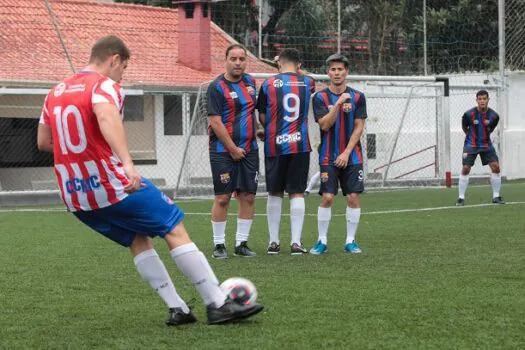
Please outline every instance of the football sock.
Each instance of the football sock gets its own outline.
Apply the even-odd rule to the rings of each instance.
[[[320,172],[316,172],[309,181],[308,185],[305,191],[310,192],[311,192],[314,187],[318,182],[320,177]]]
[[[464,199],[465,197],[465,193],[467,189],[469,182],[469,175],[460,175],[459,178],[459,198]]]
[[[206,305],[212,305],[217,308],[223,305],[226,297],[219,287],[218,281],[215,275],[203,253],[198,250],[197,246],[193,243],[188,243],[171,250],[170,253],[173,259],[182,273],[191,280],[194,285],[203,299]]]
[[[253,220],[249,219],[237,219],[237,225],[236,242],[236,246],[239,246],[241,242],[246,241],[248,240],[252,223]]]
[[[290,210],[291,232],[291,244],[297,243],[297,244],[301,245],[301,238],[304,219],[305,211],[305,202],[304,198],[300,197],[290,199]]]
[[[278,244],[280,243],[279,238],[279,234],[281,215],[282,203],[283,199],[281,197],[273,196],[269,195],[267,201],[267,218],[270,242],[275,242]]]
[[[361,208],[353,208],[347,207],[346,210],[347,232],[346,244],[353,242],[355,238],[356,233],[360,218],[361,210]]]
[[[175,287],[163,263],[154,249],[150,249],[141,253],[134,257],[134,262],[138,271],[142,278],[148,282],[149,284],[158,294],[170,308],[180,308],[185,313],[189,313],[189,308],[176,291]]]
[[[212,225],[213,235],[214,245],[221,244],[225,244],[225,237],[226,221],[222,222],[217,222],[211,221]]]
[[[493,190],[493,198],[495,198],[500,196],[501,182],[501,174],[499,173],[492,173],[491,178],[491,182]]]
[[[328,208],[318,207],[318,236],[319,236],[318,240],[320,240],[323,244],[327,244],[327,234],[331,217],[331,208]]]

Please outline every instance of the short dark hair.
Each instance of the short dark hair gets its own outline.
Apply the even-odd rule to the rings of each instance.
[[[334,62],[343,63],[346,69],[348,69],[350,64],[349,60],[344,55],[337,53],[328,57],[325,61],[327,66]]]
[[[129,59],[131,55],[131,52],[122,39],[114,35],[110,35],[98,39],[92,47],[89,62],[90,63],[98,61],[100,62],[105,61],[109,57],[118,54],[122,62]]]
[[[485,90],[479,90],[476,94],[476,98],[478,98],[480,96],[487,96],[487,98],[489,97],[489,93]]]
[[[289,62],[292,63],[297,64],[301,63],[301,57],[300,53],[297,49],[291,48],[287,48],[280,52],[278,58],[279,61]]]
[[[246,49],[243,45],[239,44],[231,44],[231,45],[227,47],[225,54],[225,58],[228,58],[228,55],[231,50],[236,49],[240,49],[244,50],[245,54],[247,54],[247,50]]]

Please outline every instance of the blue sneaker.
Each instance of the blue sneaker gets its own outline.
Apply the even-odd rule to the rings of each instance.
[[[347,243],[344,248],[345,252],[352,253],[360,253],[362,252],[358,244],[357,244],[354,239],[351,243]]]
[[[310,249],[310,253],[315,255],[319,255],[323,254],[327,252],[327,245],[322,243],[320,240]]]

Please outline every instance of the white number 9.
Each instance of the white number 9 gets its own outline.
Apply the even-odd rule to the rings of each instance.
[[[290,116],[286,115],[285,114],[284,119],[288,122],[292,122],[298,119],[299,118],[300,108],[300,97],[293,93],[287,93],[283,98],[283,108],[284,108],[286,112],[290,113]],[[293,105],[290,104],[291,99],[293,101]]]

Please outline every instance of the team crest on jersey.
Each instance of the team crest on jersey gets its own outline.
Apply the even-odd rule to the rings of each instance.
[[[55,97],[57,97],[61,96],[64,92],[66,88],[66,84],[64,83],[60,83],[60,84],[56,86],[53,93]]]
[[[329,178],[329,174],[328,172],[324,172],[322,173],[321,174],[321,182],[325,183],[326,182],[327,182]]]
[[[229,183],[231,178],[230,179],[230,174],[228,173],[222,173],[224,174],[220,174],[220,179],[221,183],[225,184]]]
[[[344,103],[343,106],[343,111],[346,113],[350,112],[352,109],[352,104],[350,103]]]
[[[234,99],[238,98],[238,96],[236,92],[234,90],[233,92],[229,92],[231,93],[229,94],[232,99]]]
[[[283,85],[283,81],[279,79],[277,79],[273,82],[273,86],[276,88],[281,88]]]
[[[172,205],[174,204],[173,200],[166,195],[167,194],[161,193],[162,199],[169,204]]]
[[[247,89],[248,94],[253,95],[255,95],[256,91],[255,90],[252,86],[248,86]]]
[[[489,120],[485,120],[483,121],[484,125],[488,126],[490,123],[490,121]]]
[[[479,122],[477,119],[473,121],[473,124],[478,125],[479,123]]]

